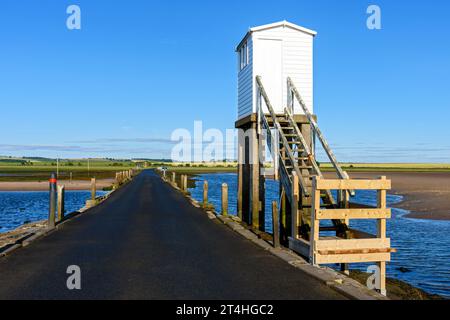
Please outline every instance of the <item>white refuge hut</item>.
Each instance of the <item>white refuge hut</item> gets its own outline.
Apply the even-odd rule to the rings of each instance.
[[[275,246],[281,244],[308,258],[312,265],[341,264],[342,271],[348,270],[348,263],[377,263],[380,271],[377,289],[381,294],[386,295],[385,275],[387,262],[391,260],[391,253],[397,252],[390,247],[390,240],[386,236],[386,222],[391,216],[390,209],[386,209],[386,195],[392,183],[384,177],[378,180],[352,180],[340,165],[318,125],[313,106],[313,42],[316,32],[284,21],[251,28],[236,48],[238,55],[238,115],[236,125],[239,129],[239,155],[237,200],[238,216],[255,230],[266,231],[266,217],[265,178],[272,177],[279,180],[279,200],[272,203],[273,240]],[[362,207],[350,202],[350,197],[357,190],[377,190],[378,202],[376,208]],[[337,179],[326,179],[316,159],[315,142],[320,143],[333,166]],[[373,234],[351,229],[349,220],[373,220],[377,222],[377,233]],[[265,163],[266,150],[270,152],[273,163],[269,171]],[[323,228],[319,225],[325,220],[331,221],[330,227]],[[335,196],[331,190],[337,190]]]
[[[255,76],[261,76],[264,86],[270,88],[268,94],[276,113],[283,113],[284,108],[288,106],[287,87],[287,77],[291,78],[299,90],[309,110],[313,115],[313,41],[317,32],[285,21],[260,26],[251,28],[236,48],[238,55],[238,121],[257,113],[257,93]],[[303,110],[298,106],[294,106],[293,114],[303,114]]]

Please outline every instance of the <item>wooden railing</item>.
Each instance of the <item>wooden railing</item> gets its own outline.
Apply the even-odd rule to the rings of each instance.
[[[291,109],[293,109],[293,104],[295,99],[297,100],[309,122],[314,133],[318,138],[332,164],[335,169],[337,174],[340,179],[349,179],[347,172],[343,170],[338,161],[332,150],[320,129],[316,121],[311,113],[307,107],[305,103],[290,77],[288,77],[287,82],[289,97],[290,97]],[[353,197],[355,194],[353,190],[348,190]]]
[[[311,224],[310,253],[310,260],[313,265],[328,264],[366,263],[370,262],[377,263],[380,270],[380,292],[385,293],[386,289],[385,282],[386,264],[391,258],[391,253],[396,252],[391,246],[391,241],[386,235],[386,221],[391,218],[391,210],[387,208],[386,201],[387,190],[391,190],[391,181],[382,176],[379,180],[327,180],[316,176],[313,180],[313,199]],[[325,209],[321,209],[321,192],[328,190],[376,190],[378,193],[378,204],[376,208],[359,208]],[[353,232],[354,236],[352,239],[346,239],[335,237],[320,237],[320,222],[324,220],[362,220],[364,219],[377,219],[377,235],[372,235],[362,232]]]
[[[299,178],[299,183],[303,193],[307,196],[309,196],[309,193],[303,180],[302,175],[295,158],[294,153],[289,144],[286,138],[282,133],[283,131],[281,126],[277,119],[277,116],[273,108],[269,98],[262,83],[261,77],[257,75],[256,80],[258,87],[259,93],[264,100],[266,105],[268,109],[273,122],[274,126],[279,133],[281,142],[286,151],[286,155],[289,157],[293,167],[293,172],[295,172]],[[258,115],[265,118],[265,114],[262,111],[261,107]]]

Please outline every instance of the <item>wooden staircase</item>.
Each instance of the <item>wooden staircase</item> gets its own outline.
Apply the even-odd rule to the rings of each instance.
[[[290,205],[291,223],[291,231],[288,237],[289,248],[308,258],[313,265],[330,264],[341,264],[342,271],[348,271],[348,263],[377,263],[378,271],[375,288],[386,296],[386,263],[390,261],[392,253],[397,251],[391,247],[391,242],[386,233],[386,221],[391,218],[391,210],[387,208],[387,190],[391,190],[391,181],[382,176],[377,180],[350,180],[348,175],[341,167],[312,115],[309,111],[290,78],[288,78],[288,93],[290,97],[290,107],[285,108],[283,114],[276,114],[262,82],[261,77],[257,77],[259,105],[258,118],[260,135],[264,135],[273,159],[277,159],[279,178],[282,188],[279,212],[283,212],[283,203],[287,201]],[[312,132],[322,145],[335,170],[337,179],[330,180],[325,179],[315,158],[312,142],[307,140],[298,125],[292,113],[294,99],[302,108]],[[363,206],[350,203],[349,198],[355,194],[354,190],[377,190],[378,198],[376,207]],[[372,234],[349,228],[350,220],[377,220],[377,234]],[[333,221],[331,228],[320,225],[323,220]],[[261,101],[264,100],[268,113],[264,112]],[[286,214],[281,213],[281,226],[284,218],[287,221]],[[331,189],[336,191],[337,199],[332,196]],[[334,237],[326,233],[336,232]],[[309,129],[301,128],[310,135]]]
[[[298,181],[302,197],[311,197],[312,189],[312,181],[314,177],[324,178],[317,162],[313,151],[303,135],[291,112],[292,108],[285,108],[283,114],[276,114],[265,89],[263,85],[261,77],[256,78],[260,96],[264,101],[269,113],[264,113],[261,102],[259,105],[259,114],[261,130],[265,133],[267,145],[273,158],[278,157],[279,169],[279,178],[281,183],[290,203],[294,202],[293,195],[294,187],[294,181]],[[318,137],[331,161],[339,179],[349,179],[347,173],[341,168],[312,115],[301,98],[291,80],[288,77],[288,85],[289,91],[302,107],[314,133]],[[324,208],[338,208],[343,203],[342,199],[353,193],[353,191],[343,192],[339,195],[339,201],[336,201],[330,191],[326,190],[321,195]],[[298,227],[299,236],[305,239],[309,239],[311,227],[310,222],[305,219],[300,219]],[[348,231],[348,227],[345,221],[339,220],[333,220],[333,227],[328,231],[336,231],[338,236],[345,236]],[[277,149],[278,141],[280,146]]]

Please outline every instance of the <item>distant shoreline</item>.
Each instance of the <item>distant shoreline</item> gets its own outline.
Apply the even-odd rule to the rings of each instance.
[[[393,207],[409,211],[406,217],[414,219],[442,221],[450,221],[450,172],[402,171],[391,171],[375,170],[370,172],[365,170],[361,171],[355,169],[348,172],[351,178],[360,179],[371,179],[385,176],[392,181],[392,189],[389,193],[395,195],[400,195],[404,197],[403,201]],[[197,168],[175,167],[170,169],[181,174],[195,175],[199,174],[218,173],[236,173],[236,169],[226,169],[214,170],[214,168]],[[333,173],[325,171],[324,176],[330,178],[336,177]]]
[[[350,176],[357,179],[372,178],[383,175],[392,180],[392,189],[389,194],[400,195],[404,197],[403,201],[393,207],[406,210],[410,212],[406,217],[416,219],[442,221],[450,221],[450,172],[387,172],[365,173],[350,172]]]
[[[11,182],[0,182],[0,191],[16,192],[25,191],[49,191],[49,183],[46,181],[27,181]],[[91,186],[91,182],[89,181],[78,180],[74,181],[62,180],[57,183],[65,186],[66,190],[71,191],[77,191],[90,190]],[[98,190],[109,187],[114,183],[114,179],[101,179],[96,181],[96,186]]]
[[[419,219],[443,221],[450,221],[450,172],[437,172],[407,171],[375,170],[370,172],[365,170],[360,171],[356,169],[349,170],[349,175],[353,178],[359,179],[376,178],[383,175],[392,180],[393,188],[390,193],[396,195],[400,195],[404,197],[403,201],[395,205],[395,207],[409,211],[408,218]],[[48,182],[44,181],[0,181],[0,191],[44,191],[48,190]],[[174,167],[169,169],[179,173],[191,175],[213,173],[236,173],[237,168],[207,167]],[[62,180],[58,183],[65,185],[67,190],[90,190],[90,181],[86,180],[75,180],[71,182],[67,180]],[[115,180],[111,178],[97,179],[97,190],[110,187]],[[333,173],[325,171],[324,175],[327,177],[334,177]]]

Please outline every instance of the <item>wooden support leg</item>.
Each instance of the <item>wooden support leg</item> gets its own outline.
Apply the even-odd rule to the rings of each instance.
[[[380,270],[379,289],[381,295],[387,296],[386,281],[386,262],[380,262],[379,261],[378,266]]]
[[[251,148],[251,182],[252,186],[251,191],[251,198],[252,204],[251,203],[252,226],[253,228],[259,230],[260,228],[260,198],[259,200],[260,192],[260,175],[259,152],[259,144],[256,127],[256,124],[253,124],[251,132],[251,142],[250,140]]]
[[[317,187],[317,182],[320,178],[314,176],[312,186],[313,191],[312,196],[312,205],[311,222],[310,245],[310,262],[312,265],[316,265],[316,261],[315,257],[316,253],[316,244],[319,240],[320,232],[320,221],[316,219],[316,211],[320,209],[320,203],[321,199],[320,194],[320,190],[317,190],[316,185]]]
[[[245,157],[244,152],[245,144],[244,140],[244,136],[240,134],[238,137],[238,179],[237,206],[238,216],[242,221],[243,217],[243,190],[244,186],[243,185],[244,165]]]
[[[244,139],[244,161],[242,179],[242,220],[249,225],[251,225],[251,180],[250,149],[250,138],[246,136]]]
[[[265,222],[266,224],[265,217],[265,203],[266,205],[265,196],[265,187],[266,189],[265,182],[265,178],[261,173],[263,169],[263,164],[260,165],[259,188],[259,230],[265,232]]]
[[[280,184],[281,203],[280,208],[281,206],[280,215],[280,237],[282,244],[287,246],[289,242],[288,243],[287,223],[286,219],[287,215],[287,201],[286,194],[282,186]]]
[[[385,296],[387,295],[386,284],[386,262],[380,262],[378,264],[380,271],[380,293]],[[377,237],[381,239],[386,239],[386,219],[379,219],[377,227]],[[383,209],[387,208],[387,190],[378,190],[378,208]],[[383,180],[387,180],[385,176],[384,176],[379,179]]]
[[[338,193],[338,203],[340,209],[349,208],[349,192],[345,190],[339,190]],[[342,264],[341,265],[341,272],[342,272],[347,275],[350,275],[349,264],[344,263]],[[347,227],[351,226],[350,225],[350,220],[346,218],[344,222]]]
[[[298,212],[299,212],[298,204],[299,194],[299,178],[295,172],[293,172],[292,175],[292,194],[293,192],[291,199],[292,199],[291,208],[291,220],[292,218],[291,227],[291,237],[296,240],[298,238],[299,222]]]
[[[273,244],[275,248],[279,248],[280,246],[279,227],[279,220],[277,203],[275,200],[272,204],[272,210],[273,230]]]
[[[307,228],[303,228],[311,223],[310,219],[311,215],[312,200],[311,197],[307,197],[301,192],[299,199],[300,201],[300,209],[299,226],[302,226],[303,236],[307,237]],[[313,142],[312,133],[311,127],[309,123],[298,123],[298,125],[307,145],[309,146],[310,150],[314,150]],[[309,193],[312,194],[312,184],[310,180],[311,175],[308,169],[302,169],[301,172],[303,180],[305,183],[306,188]],[[297,163],[301,166],[308,165],[307,161],[301,160]]]
[[[342,264],[341,265],[341,272],[342,272],[347,275],[349,276],[350,274],[349,268],[349,264],[344,263]]]

